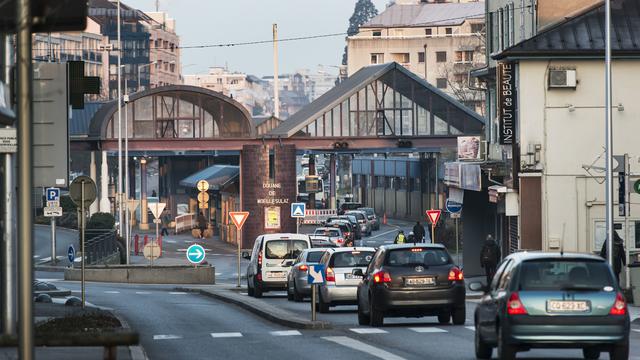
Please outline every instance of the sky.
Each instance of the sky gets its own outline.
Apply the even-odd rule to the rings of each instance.
[[[251,41],[270,40],[272,36],[272,23],[278,23],[279,39],[346,32],[349,18],[352,14],[356,0],[160,0],[160,10],[168,12],[176,21],[176,27],[182,46],[231,43]],[[229,47],[219,47],[200,49],[182,49],[181,59],[183,67],[183,74],[206,73],[210,66],[228,66],[229,70],[260,76],[273,75],[273,45],[265,44]],[[345,44],[345,36],[332,37],[279,43],[279,68],[281,74],[305,68],[316,69],[318,65],[329,65],[324,71],[337,74],[337,69],[332,67],[340,64]],[[128,5],[144,11],[155,11],[155,0],[122,0]],[[389,0],[372,0],[380,12],[384,9]]]

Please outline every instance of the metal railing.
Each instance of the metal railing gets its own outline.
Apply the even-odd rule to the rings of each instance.
[[[196,214],[192,213],[190,214],[186,214],[177,216],[174,221],[175,221],[175,228],[174,233],[177,234],[183,231],[193,229],[195,226],[195,215]]]
[[[85,233],[86,240],[85,241],[85,263],[89,265],[93,265],[101,263],[107,258],[119,253],[119,249],[116,237],[116,232],[113,230],[86,230]]]

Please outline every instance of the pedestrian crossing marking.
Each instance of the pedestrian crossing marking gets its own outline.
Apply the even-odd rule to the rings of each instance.
[[[104,291],[104,293],[109,294],[120,294],[120,291]]]
[[[350,331],[360,334],[377,334],[388,333],[388,331],[376,328],[351,328]]]
[[[412,327],[414,328],[409,328],[409,330],[420,333],[446,333],[449,331],[440,328],[434,327]]]
[[[212,333],[210,334],[212,338],[235,338],[244,336],[239,332],[224,332],[222,333]]]
[[[297,336],[302,335],[299,331],[295,330],[287,330],[283,331],[271,331],[270,334],[274,336]]]
[[[182,336],[178,335],[154,335],[153,338],[153,340],[167,340],[182,339]]]

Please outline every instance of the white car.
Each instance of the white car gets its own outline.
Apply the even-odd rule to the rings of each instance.
[[[340,228],[338,227],[319,227],[321,228],[316,228],[313,235],[318,236],[324,236],[328,238],[334,245],[339,246],[343,246],[345,242],[345,238]]]

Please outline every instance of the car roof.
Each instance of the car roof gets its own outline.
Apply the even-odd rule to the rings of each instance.
[[[390,250],[397,249],[406,249],[420,247],[424,248],[441,249],[446,249],[444,245],[440,244],[435,244],[415,243],[406,243],[402,244],[393,244],[383,245],[379,247],[381,248]]]
[[[322,252],[326,251],[326,248],[308,248],[303,251],[310,253],[308,252]]]
[[[362,251],[368,251],[375,252],[376,250],[375,248],[371,247],[341,247],[337,248],[333,248],[328,251],[331,251],[337,253],[343,252]]]
[[[600,261],[604,262],[606,260],[601,257],[597,255],[585,253],[566,252],[562,253],[558,252],[530,251],[523,251],[521,252],[517,252],[509,255],[507,258],[515,260],[519,262],[533,260],[554,260],[552,259],[561,260],[563,259],[568,260],[579,260]]]
[[[319,227],[315,229],[316,231],[319,230],[327,230],[327,231],[331,230],[335,230],[338,228],[334,227]]]
[[[262,234],[263,238],[267,241],[272,240],[305,240],[309,241],[309,239],[308,235],[304,234],[282,233],[278,233],[276,234]]]

